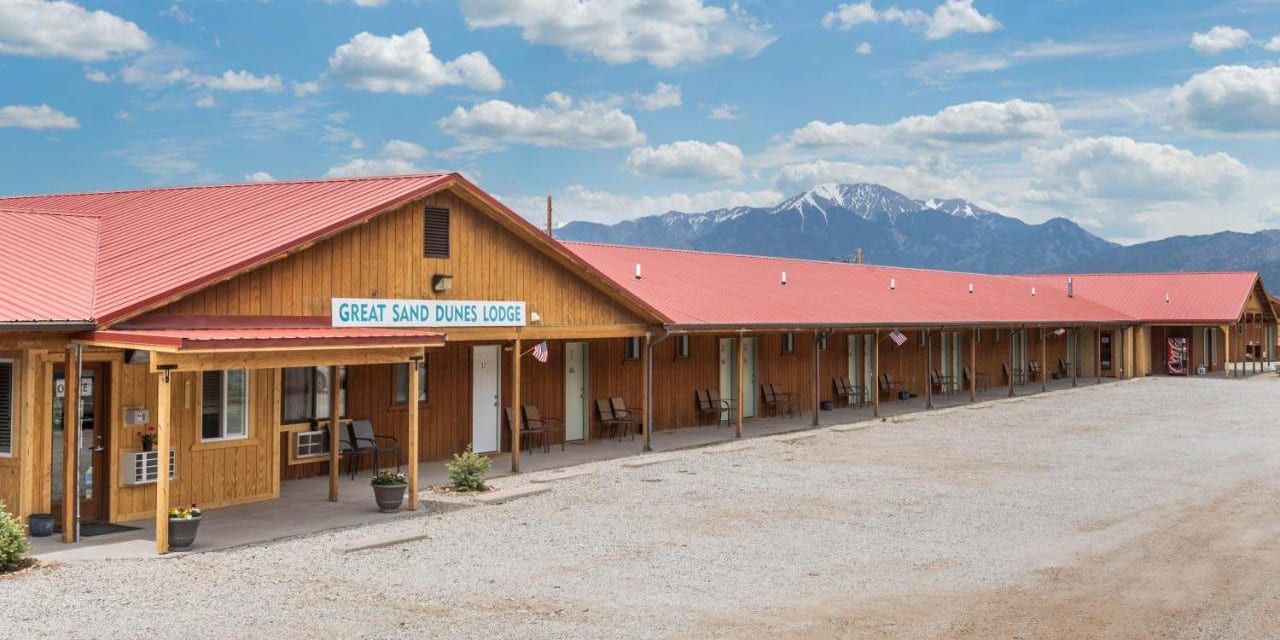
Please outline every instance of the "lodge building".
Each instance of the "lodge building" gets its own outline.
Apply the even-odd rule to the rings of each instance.
[[[167,507],[196,502],[208,509],[279,498],[283,482],[328,474],[331,498],[339,491],[341,435],[352,420],[368,421],[378,435],[397,438],[410,481],[410,508],[416,508],[419,463],[444,459],[470,445],[479,453],[510,453],[513,470],[520,467],[520,428],[508,419],[507,407],[533,406],[564,421],[552,444],[607,438],[613,397],[641,418],[638,446],[647,448],[656,432],[706,423],[706,390],[719,394],[710,420],[728,420],[739,437],[781,392],[817,423],[823,403],[881,403],[944,392],[975,394],[980,386],[1046,385],[1048,378],[1228,375],[1258,370],[1275,359],[1276,315],[1259,276],[1254,272],[1003,276],[555,241],[458,174],[438,174],[27,196],[0,198],[0,465],[0,500],[23,520],[34,513],[54,513],[66,541],[75,541],[78,522],[156,520],[157,551],[164,552]],[[160,452],[169,452],[171,480],[159,478]],[[153,451],[142,451],[143,434],[155,434]]]

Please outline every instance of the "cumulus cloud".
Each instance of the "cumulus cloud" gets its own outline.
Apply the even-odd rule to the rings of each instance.
[[[422,28],[416,28],[401,35],[379,36],[366,32],[359,33],[349,42],[337,47],[329,59],[329,74],[334,78],[356,89],[377,93],[424,94],[443,86],[463,86],[474,90],[495,91],[504,86],[504,79],[483,52],[464,53],[448,63],[432,53],[430,41]]]
[[[0,128],[17,128],[37,130],[52,129],[75,129],[79,127],[78,119],[54,109],[45,104],[37,106],[19,105],[12,105],[0,107]]]
[[[1082,198],[1145,203],[1178,201],[1187,199],[1221,201],[1239,192],[1250,180],[1250,170],[1230,155],[1223,153],[1200,155],[1171,145],[1141,142],[1125,137],[1101,137],[1076,140],[1056,149],[1031,149],[1024,156],[1036,178],[1035,187],[1068,200]]]
[[[680,106],[682,102],[681,90],[679,86],[659,82],[651,93],[645,94],[636,94],[635,99],[637,108],[644,111],[655,111]]]
[[[25,0],[7,0],[0,3],[0,53],[45,57],[66,58],[82,61],[99,61],[118,55],[145,51],[151,47],[151,41],[145,32],[134,23],[102,10],[89,11],[74,3],[65,1]]]
[[[424,170],[415,163],[428,155],[427,150],[420,145],[405,140],[393,139],[385,143],[376,157],[370,158],[357,157],[329,168],[325,177],[358,177],[365,176],[419,173]]]
[[[383,155],[387,157],[409,160],[421,159],[427,155],[426,149],[420,145],[412,142],[397,139],[393,139],[385,143],[383,149]]]
[[[1228,50],[1239,49],[1248,45],[1252,38],[1248,31],[1223,25],[1214,27],[1205,33],[1193,33],[1190,40],[1190,47],[1203,54],[1216,55]]]
[[[708,118],[715,120],[735,120],[741,118],[741,114],[736,105],[724,104],[712,106],[708,110]]]
[[[882,10],[875,9],[871,0],[842,4],[823,16],[822,24],[825,28],[847,30],[862,24],[887,23],[896,23],[913,28],[923,28],[926,38],[933,40],[946,38],[956,33],[988,33],[1000,29],[1002,25],[992,14],[985,15],[973,6],[974,0],[947,0],[936,6],[932,15],[918,9],[901,9],[894,5]]]
[[[863,41],[856,47],[855,52],[861,55],[868,55],[872,53],[872,46],[869,42]]]
[[[902,166],[882,165],[868,165],[850,162],[817,161],[787,165],[780,168],[775,180],[776,185],[786,193],[796,193],[824,183],[873,183],[883,185],[914,198],[947,197],[961,197],[970,198],[977,189],[978,180],[972,174],[966,173],[951,176],[943,175],[944,168],[915,165]]]
[[[269,173],[264,171],[257,171],[244,175],[244,181],[248,182],[257,183],[275,182],[276,178]]]
[[[701,180],[708,181],[738,180],[742,178],[743,153],[739,147],[725,142],[708,143],[694,140],[685,140],[653,147],[642,147],[632,150],[626,159],[625,166],[634,175],[645,177]]]
[[[734,4],[724,7],[711,4],[704,0],[667,0],[657,3],[646,0],[578,0],[566,3],[537,0],[462,0],[461,8],[469,28],[517,27],[526,41],[536,44],[551,45],[586,54],[612,64],[644,62],[656,67],[667,68],[731,55],[754,56],[776,39],[769,32],[770,28]]]
[[[1263,48],[1269,51],[1280,51],[1280,35],[1278,35],[1273,37],[1265,44]]]
[[[1197,74],[1171,91],[1170,98],[1173,109],[1189,127],[1206,131],[1227,133],[1272,132],[1280,131],[1280,67],[1258,68],[1240,65],[1220,66]]]
[[[295,97],[306,97],[314,94],[320,92],[320,85],[318,81],[314,81],[302,82],[296,81],[292,83],[292,87]]]
[[[84,76],[87,80],[97,83],[106,83],[111,82],[112,78],[110,74],[102,70],[90,68],[86,68]]]
[[[259,75],[243,70],[227,70],[219,75],[202,74],[183,66],[176,66],[163,71],[162,61],[147,59],[138,61],[123,68],[119,77],[126,83],[147,87],[157,87],[176,84],[185,84],[193,88],[216,91],[237,92],[260,91],[277,93],[283,89],[284,83],[280,76],[275,74]]]
[[[1051,104],[1013,100],[1005,102],[973,102],[950,106],[933,115],[910,116],[886,125],[814,121],[794,130],[773,147],[769,154],[782,161],[799,156],[812,156],[833,152],[860,155],[905,156],[924,150],[988,151],[1062,136],[1060,122]]]
[[[579,220],[610,223],[645,215],[651,215],[674,211],[692,212],[741,206],[760,207],[776,205],[784,196],[776,190],[741,191],[715,190],[692,193],[674,193],[658,195],[633,196],[595,190],[579,185],[573,185],[554,195],[556,217],[561,220]],[[505,204],[531,220],[544,220],[546,201],[544,195],[536,196],[498,196]]]
[[[513,143],[547,147],[564,147],[586,149],[613,148],[643,144],[644,138],[632,117],[613,105],[586,100],[576,103],[565,94],[551,93],[546,96],[544,105],[532,108],[492,99],[469,108],[459,106],[449,115],[437,121],[441,130],[462,140],[474,150],[486,149],[502,143]]]

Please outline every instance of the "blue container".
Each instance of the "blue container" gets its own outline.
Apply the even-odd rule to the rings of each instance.
[[[54,532],[54,518],[52,514],[31,514],[28,519],[29,532],[32,537],[46,537],[51,536]]]

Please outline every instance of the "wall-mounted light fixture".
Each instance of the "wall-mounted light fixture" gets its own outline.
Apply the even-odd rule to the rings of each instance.
[[[540,314],[536,312],[530,312],[529,319],[530,323],[535,323],[540,322],[541,318]]]
[[[432,277],[432,289],[436,292],[445,292],[450,291],[453,287],[453,283],[454,279],[452,275],[446,274],[434,274]]]

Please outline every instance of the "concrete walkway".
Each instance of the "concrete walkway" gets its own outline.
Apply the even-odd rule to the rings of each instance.
[[[338,503],[328,502],[328,476],[283,482],[279,499],[206,511],[193,552],[213,551],[329,530],[466,507],[456,502],[432,501],[432,492],[423,492],[422,511],[381,514],[374,505],[367,471],[352,480],[345,474],[341,478]],[[126,558],[155,558],[153,521],[144,520],[123,523],[139,530],[85,538],[78,544],[66,545],[56,537],[33,539],[33,554],[42,560],[67,562]],[[567,468],[586,463],[644,455],[640,436],[633,439],[609,440],[552,447],[551,452],[523,452],[521,459],[523,473],[535,473]],[[705,426],[655,432],[652,439],[653,452],[670,452],[727,442],[736,439],[734,427]],[[880,419],[874,416],[872,406],[857,409],[841,408],[819,412],[820,426],[849,425],[896,418],[926,410],[924,398],[919,397],[908,400],[882,402]],[[795,416],[748,419],[744,424],[744,438],[756,438],[812,429],[812,410]],[[449,485],[443,460],[420,464],[420,481],[424,487]],[[935,410],[969,405],[968,392],[936,396]],[[499,478],[510,475],[510,454],[494,455],[489,478]],[[1007,387],[997,387],[978,394],[977,402],[1009,400]],[[1018,398],[1041,394],[1039,382],[1014,387]],[[1070,379],[1048,381],[1049,392],[1070,389]],[[1093,377],[1078,381],[1081,387],[1097,384]],[[1115,381],[1104,377],[1102,385]]]

